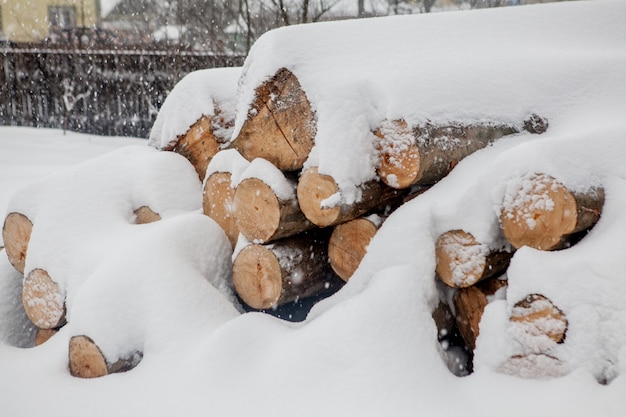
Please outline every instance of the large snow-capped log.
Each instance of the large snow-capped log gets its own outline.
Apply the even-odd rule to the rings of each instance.
[[[249,165],[249,162],[233,149],[221,151],[212,159],[207,169],[203,187],[203,213],[213,219],[222,229],[230,241],[233,249],[238,239],[239,231],[235,217],[233,200],[234,201],[235,188],[242,174]]]
[[[22,302],[27,316],[39,329],[50,329],[62,326],[65,322],[65,295],[58,283],[52,279],[46,270],[38,268],[29,272],[24,280],[22,292]]]
[[[319,294],[323,292],[339,288],[341,280],[333,272],[329,265],[327,251],[328,239],[313,233],[304,233],[299,235],[279,240],[266,245],[256,244],[251,244],[245,247],[236,255],[233,265],[233,281],[236,292],[247,305],[256,309],[266,309],[277,306],[302,298]]]
[[[186,157],[194,167],[200,179],[204,179],[207,166],[213,156],[231,140],[232,129],[234,125],[236,91],[241,68],[218,68],[195,71],[187,75],[174,86],[161,107],[150,133],[149,144],[160,149],[176,152]]]
[[[546,174],[539,173],[523,177],[509,185],[503,200],[500,217],[501,225],[506,239],[516,248],[527,246],[541,250],[555,250],[565,248],[569,246],[581,237],[581,232],[587,231],[599,220],[604,202],[604,189],[596,187],[581,191],[571,190],[558,180]]]
[[[281,170],[290,171],[300,170],[313,147],[316,130],[315,117],[308,99],[295,75],[286,68],[280,68],[270,79],[265,81],[255,89],[255,97],[248,111],[247,116],[237,136],[230,145],[250,161],[256,158],[263,158],[269,161]]]
[[[378,147],[380,154],[380,163],[376,171],[384,183],[395,188],[405,188],[415,184],[426,185],[436,183],[451,171],[460,160],[492,143],[499,138],[526,130],[530,133],[544,133],[548,125],[547,120],[533,114],[524,122],[516,125],[493,122],[432,124],[428,122],[410,127],[405,120],[385,120],[374,134],[379,138]]]
[[[460,333],[465,342],[470,349],[474,350],[476,345],[476,340],[479,335],[479,325],[485,308],[489,302],[488,297],[492,296],[507,285],[507,281],[499,278],[491,278],[472,286],[458,289],[454,294],[453,299],[456,322]]]
[[[319,173],[318,168],[314,167],[305,170],[301,175],[297,188],[297,195],[301,210],[309,221],[320,227],[326,227],[349,221],[367,213],[376,208],[395,205],[409,194],[409,189],[399,190],[394,189],[376,180],[369,181],[358,186],[358,194],[353,201],[346,201],[340,187],[332,176]]]
[[[131,370],[140,362],[143,356],[141,352],[135,352],[127,357],[117,359],[113,361],[107,360],[97,344],[87,336],[81,335],[72,337],[69,342],[69,367],[71,375],[75,377],[86,378],[95,378],[105,376],[113,373],[124,372]]]
[[[280,238],[292,236],[315,227],[305,216],[299,206],[296,195],[297,179],[287,176],[270,162],[260,157],[252,161],[242,176],[234,194],[234,205],[235,217],[239,231],[248,240],[257,243],[266,243]]]
[[[492,248],[487,244],[479,242],[472,234],[465,231],[456,229],[444,233],[437,239],[435,247],[437,276],[448,286],[456,288],[469,287],[484,279],[500,274],[506,270],[512,256],[512,252],[504,250],[504,248]]]
[[[23,274],[24,272],[25,264],[30,238],[32,231],[33,225],[27,216],[17,212],[12,212],[7,215],[3,224],[2,235],[7,256],[12,266],[18,271]]]
[[[550,299],[540,294],[531,294],[519,301],[513,306],[510,317],[512,328],[512,332],[518,341],[527,349],[535,353],[540,353],[549,349],[555,343],[559,344],[564,342],[568,325],[568,321],[564,313],[557,307],[553,303]]]

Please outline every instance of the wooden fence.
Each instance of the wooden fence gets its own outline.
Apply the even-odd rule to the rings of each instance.
[[[109,136],[130,136],[147,138],[160,107],[168,93],[183,76],[192,71],[206,68],[236,66],[242,65],[244,57],[182,52],[103,50],[5,49],[0,49],[0,125],[60,128],[80,132]]]

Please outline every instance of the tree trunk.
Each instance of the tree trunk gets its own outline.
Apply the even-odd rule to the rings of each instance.
[[[125,372],[135,367],[142,360],[142,354],[138,352],[127,358],[122,358],[113,363],[109,363],[104,356],[97,344],[90,338],[86,336],[74,336],[70,339],[69,346],[69,366],[71,375],[75,377],[86,378],[95,378],[118,372]]]
[[[239,235],[239,231],[234,214],[233,203],[235,191],[231,186],[232,174],[229,172],[214,172],[208,176],[204,184],[203,197],[203,212],[217,223],[223,230],[230,241],[234,249]]]
[[[58,284],[50,278],[49,274],[44,269],[34,269],[25,278],[22,291],[22,301],[27,316],[36,326],[42,329],[50,329],[62,326],[65,322],[65,297]]]
[[[165,148],[164,150],[173,151],[182,155],[187,158],[194,167],[199,177],[200,181],[204,180],[206,169],[212,157],[219,151],[222,144],[226,143],[229,138],[222,138],[215,135],[213,130],[221,123],[226,123],[217,110],[216,115],[211,117],[204,115],[196,122],[193,124],[185,134],[180,136],[177,141],[173,146]]]
[[[255,100],[239,133],[230,146],[238,150],[247,160],[251,161],[258,157],[266,159],[282,171],[296,171],[301,169],[313,146],[316,133],[315,117],[308,100],[295,75],[283,67],[270,80],[257,87]]]
[[[564,341],[568,325],[567,319],[564,313],[552,303],[549,299],[542,295],[538,294],[531,294],[515,304],[510,317],[510,321],[520,327],[525,337],[518,338],[521,343],[540,336],[546,336],[558,344]],[[532,345],[538,345],[533,342]]]
[[[146,206],[142,206],[134,211],[135,217],[135,224],[145,224],[161,220],[161,218],[159,214],[153,211],[150,207]]]
[[[12,266],[22,274],[24,274],[25,262],[29,243],[33,225],[31,221],[24,214],[13,212],[7,215],[3,226],[2,235],[7,256]]]
[[[297,236],[276,241],[268,245],[251,244],[241,250],[234,260],[233,269],[233,280],[235,289],[243,301],[252,308],[259,309],[268,309],[297,299],[315,295],[337,285],[338,278],[334,275],[328,263],[327,250],[328,240],[312,238],[307,234]]]
[[[436,271],[438,276],[446,285],[456,288],[462,288],[471,286],[484,279],[503,273],[509,265],[512,253],[501,250],[491,249],[488,245],[478,242],[473,235],[462,230],[451,230],[440,235],[436,243]]]
[[[300,178],[297,189],[298,200],[302,211],[311,222],[320,227],[327,227],[354,219],[368,212],[377,207],[383,207],[387,205],[395,205],[407,195],[410,190],[395,190],[378,181],[370,181],[360,186],[362,195],[360,200],[352,204],[346,204],[341,201],[341,196],[339,187],[331,176],[319,174],[317,168],[313,167],[304,171]]]
[[[238,228],[242,235],[252,242],[259,243],[266,243],[281,238],[296,235],[315,226],[308,221],[300,209],[295,193],[291,199],[281,199],[266,182],[257,178],[246,178],[238,184],[234,196],[235,217]],[[294,192],[297,184],[292,180]]]
[[[460,333],[469,348],[474,351],[476,344],[476,340],[479,335],[479,325],[485,308],[489,302],[487,297],[493,295],[498,290],[506,285],[508,281],[495,278],[491,278],[476,285],[459,289],[454,295],[453,300],[455,308],[457,324]]]
[[[432,185],[447,175],[460,160],[504,136],[519,133],[522,129],[516,126],[493,123],[470,124],[466,125],[458,123],[440,126],[428,123],[411,127],[403,120],[384,121],[374,133],[379,139],[380,165],[376,171],[384,183],[395,188],[405,188],[415,184],[424,185]],[[533,114],[522,126],[531,133],[543,133],[547,128],[547,121]]]
[[[541,250],[555,250],[565,248],[572,244],[580,237],[579,232],[584,232],[590,228],[599,220],[604,202],[604,191],[600,188],[595,188],[583,193],[570,191],[557,180],[545,174],[537,174],[524,182],[523,186],[505,196],[500,217],[502,228],[507,239],[515,248],[526,246]]]
[[[347,282],[359,266],[361,261],[366,254],[368,245],[377,232],[380,224],[366,218],[357,218],[335,226],[330,238],[328,248],[328,254],[331,267],[340,278]]]

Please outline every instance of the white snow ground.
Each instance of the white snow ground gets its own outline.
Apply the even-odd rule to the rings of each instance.
[[[229,249],[227,239],[210,219],[200,215],[200,184],[191,167],[178,155],[160,152],[137,140],[74,135],[20,128],[0,127],[0,210],[26,210],[35,222],[26,270],[44,265],[61,284],[67,295],[69,324],[40,348],[24,348],[33,338],[19,305],[21,277],[0,255],[0,415],[107,416],[295,415],[496,416],[623,416],[626,405],[626,235],[626,30],[622,23],[626,2],[597,1],[418,17],[424,31],[451,40],[491,35],[489,46],[475,46],[481,55],[488,50],[506,51],[511,38],[522,52],[521,30],[507,31],[518,13],[525,22],[536,22],[529,29],[526,57],[551,38],[554,44],[535,60],[503,59],[511,73],[488,68],[488,90],[478,88],[483,79],[477,72],[437,80],[436,74],[450,74],[451,57],[437,64],[442,51],[424,45],[419,56],[429,65],[420,100],[436,105],[432,114],[414,113],[414,121],[429,117],[476,120],[500,108],[502,118],[516,119],[515,104],[538,104],[522,109],[547,115],[552,127],[542,136],[519,135],[502,141],[463,160],[444,180],[394,213],[380,229],[357,273],[340,292],[316,305],[305,322],[292,324],[261,313],[240,313],[227,284]],[[607,193],[601,220],[581,242],[567,250],[546,253],[526,248],[517,251],[509,268],[507,298],[491,302],[483,315],[472,375],[460,379],[449,372],[438,351],[437,332],[430,314],[438,296],[434,278],[434,241],[441,232],[461,227],[482,240],[498,239],[498,215],[506,191],[519,185],[532,172],[546,172],[576,190],[601,185]],[[566,314],[569,324],[566,342],[552,347],[550,353],[561,360],[565,376],[544,380],[519,378],[496,372],[500,363],[522,350],[507,319],[514,303],[531,292],[545,294]],[[145,358],[133,371],[93,380],[71,378],[67,368],[67,345],[72,334],[91,334],[110,358],[141,347]],[[378,106],[352,126],[358,134],[376,118],[396,117],[400,102],[383,100],[388,106]],[[146,225],[132,225],[132,209],[145,202],[157,207],[164,220]],[[520,92],[500,107],[494,85]],[[261,78],[274,72],[278,57],[252,72]],[[486,91],[469,114],[463,111],[473,92]],[[581,27],[564,27],[565,15],[585,24]],[[296,43],[313,27],[306,27],[290,38]],[[311,99],[323,115],[331,106]],[[374,25],[402,26],[403,18],[398,19]],[[328,24],[323,34],[341,30],[339,24]],[[585,30],[587,41],[578,43],[575,31]],[[305,89],[314,78],[302,72]],[[467,86],[460,96],[450,86]],[[245,112],[245,93],[237,105]],[[324,163],[332,169],[334,161],[327,155]],[[543,67],[555,85],[544,80]],[[314,159],[332,153],[317,151]],[[354,110],[346,105],[344,115]]]

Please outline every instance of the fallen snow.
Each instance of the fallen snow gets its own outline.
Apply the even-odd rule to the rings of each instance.
[[[11,174],[0,176],[0,189],[13,192],[4,212],[20,209],[32,216],[35,224],[26,267],[45,265],[62,282],[68,297],[69,323],[49,341],[37,348],[21,348],[32,342],[32,331],[19,308],[20,278],[0,252],[0,414],[13,416],[52,415],[75,416],[327,415],[394,416],[436,415],[527,416],[529,408],[538,416],[622,416],[626,405],[626,256],[626,138],[626,28],[622,23],[626,2],[597,0],[481,11],[304,26],[273,31],[258,43],[246,67],[237,111],[245,112],[252,85],[274,73],[290,53],[295,71],[315,108],[320,124],[312,160],[327,172],[344,173],[345,182],[356,184],[371,175],[371,131],[383,119],[478,121],[488,116],[515,123],[532,111],[548,118],[551,126],[543,135],[518,135],[499,141],[461,161],[443,181],[397,210],[382,224],[356,274],[339,292],[316,305],[303,323],[290,323],[262,313],[241,313],[227,282],[231,244],[212,221],[201,214],[201,186],[192,167],[181,157],[146,146],[125,147],[92,160],[92,151],[104,142],[120,148],[118,139],[80,139],[70,152],[61,132],[47,131],[46,147],[63,150],[42,154],[40,141],[21,140],[39,133],[29,129],[0,128],[1,169],[10,162]],[[607,196],[600,221],[579,244],[562,251],[544,252],[524,247],[515,253],[507,273],[506,298],[496,296],[484,312],[474,360],[474,373],[462,379],[451,375],[442,357],[431,312],[440,298],[434,277],[436,239],[442,232],[461,228],[491,247],[503,239],[497,221],[509,185],[535,172],[544,173],[575,189],[602,185]],[[530,357],[526,377],[541,367],[561,377],[537,380],[507,375],[502,366],[511,356],[526,353],[508,319],[515,303],[530,294],[544,294],[568,317],[566,342],[550,346],[549,356],[560,359],[558,366],[548,357]],[[109,358],[143,347],[143,360],[133,371],[88,381],[70,377],[67,367],[68,338],[82,332],[96,335]],[[132,210],[144,202],[162,214],[163,220],[145,225],[133,225]],[[339,62],[340,43],[362,46]],[[403,64],[415,69],[410,78],[391,80]],[[339,125],[348,136],[331,140],[330,129]],[[346,69],[324,77],[340,62]],[[390,54],[390,50],[403,51],[403,60]]]

